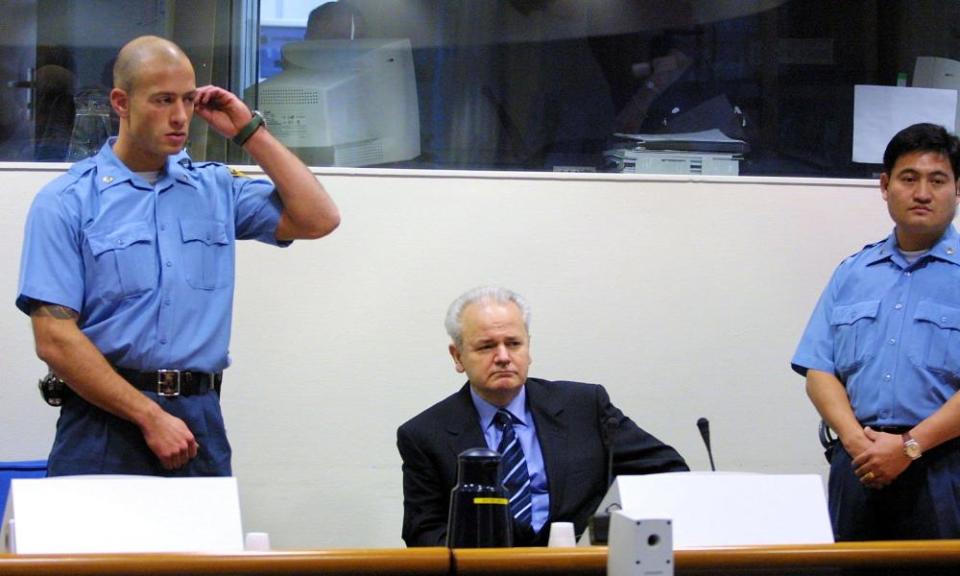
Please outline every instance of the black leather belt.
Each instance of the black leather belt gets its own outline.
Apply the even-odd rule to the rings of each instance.
[[[163,370],[144,372],[118,367],[114,367],[117,372],[137,389],[156,393],[161,396],[170,397],[195,395],[204,394],[211,389],[219,395],[222,381],[222,372],[213,373],[185,370]]]
[[[911,430],[914,426],[869,426],[874,430],[878,432],[892,434],[897,435],[901,435]]]

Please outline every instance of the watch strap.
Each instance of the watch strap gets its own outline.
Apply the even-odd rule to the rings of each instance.
[[[265,124],[265,121],[262,115],[259,111],[254,110],[252,113],[252,117],[250,120],[231,140],[236,144],[242,147],[259,128]]]

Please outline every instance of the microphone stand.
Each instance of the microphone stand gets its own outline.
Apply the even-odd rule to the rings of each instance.
[[[710,440],[709,419],[702,417],[697,420],[697,425],[706,448],[708,455],[711,471],[716,471],[713,458]]]

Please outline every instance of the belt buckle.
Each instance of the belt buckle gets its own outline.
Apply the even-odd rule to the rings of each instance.
[[[181,377],[180,370],[157,370],[157,394],[164,397],[176,397],[180,395],[181,391]]]

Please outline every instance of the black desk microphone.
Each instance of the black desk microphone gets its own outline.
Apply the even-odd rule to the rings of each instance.
[[[711,471],[716,471],[711,448],[709,424],[709,420],[704,417],[700,417],[697,421],[697,426],[699,430],[707,451],[710,463]]]
[[[610,416],[602,422],[601,433],[601,440],[607,455],[606,485],[608,489],[612,485],[614,478],[613,474],[614,448],[613,437],[614,433],[619,426],[619,421],[616,417]],[[601,513],[597,513],[589,518],[588,523],[591,539],[591,544],[597,545],[607,543],[609,529],[610,513],[609,508]]]
[[[619,425],[618,419],[612,416],[603,421],[602,435],[601,439],[607,454],[607,469],[606,486],[609,488],[614,480],[613,473],[614,449],[613,440],[613,433]]]

